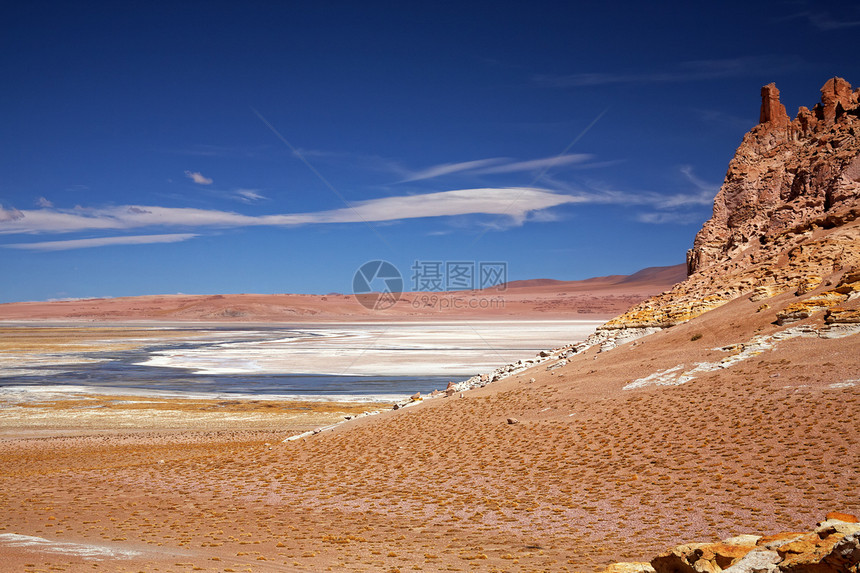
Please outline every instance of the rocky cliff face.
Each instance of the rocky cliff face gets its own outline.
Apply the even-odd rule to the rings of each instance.
[[[724,182],[715,199],[713,217],[701,228],[687,257],[689,278],[669,291],[648,300],[606,324],[603,329],[672,326],[746,294],[759,301],[787,291],[795,291],[799,297],[823,288],[829,282],[843,292],[827,291],[822,308],[834,306],[859,290],[855,270],[860,268],[860,91],[839,77],[828,80],[821,90],[821,101],[810,110],[803,106],[792,121],[779,100],[779,91],[773,83],[762,88],[760,123],[747,133],[730,164]]]

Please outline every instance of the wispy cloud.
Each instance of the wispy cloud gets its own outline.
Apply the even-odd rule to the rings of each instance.
[[[429,179],[466,171],[472,171],[476,169],[483,168],[506,160],[503,158],[489,158],[485,159],[462,162],[440,164],[416,172],[401,182],[408,182]]]
[[[57,251],[119,245],[135,245],[161,243],[174,243],[196,238],[198,234],[171,234],[123,236],[94,238],[13,244],[1,245],[6,248],[40,251]]]
[[[36,202],[37,206],[44,208],[49,208],[53,207],[53,203],[49,200],[44,197],[39,197]]]
[[[189,178],[195,183],[203,185],[210,185],[213,183],[213,179],[206,177],[200,172],[193,172],[186,170],[185,175]]]
[[[795,70],[803,63],[798,58],[768,55],[766,56],[753,56],[725,59],[696,60],[677,63],[661,69],[641,71],[595,72],[577,73],[562,75],[542,74],[533,77],[534,82],[545,87],[584,87],[617,84],[639,84],[672,83],[721,79],[747,76],[760,73],[763,68],[773,74],[788,70]]]
[[[256,190],[252,189],[239,189],[234,192],[234,197],[246,203],[252,203],[266,199],[267,198]]]
[[[680,191],[669,194],[659,193],[647,190],[620,190],[599,182],[591,182],[586,190],[575,189],[568,184],[550,177],[545,178],[546,182],[561,190],[578,197],[581,203],[619,206],[634,209],[633,219],[642,222],[657,224],[684,224],[701,221],[703,213],[702,207],[711,207],[715,196],[719,188],[718,184],[706,181],[697,176],[691,166],[681,166],[675,174],[676,179],[680,175],[680,181],[676,184]],[[538,222],[545,213],[536,213],[529,220]],[[554,212],[546,212],[550,216],[555,216]]]
[[[855,8],[855,13],[841,19],[834,18],[829,11],[814,10],[804,11],[782,17],[776,18],[779,22],[798,19],[805,20],[817,30],[823,32],[860,27],[860,15]]]
[[[565,154],[551,157],[505,164],[488,167],[476,170],[477,174],[489,174],[536,171],[546,169],[559,167],[572,164],[578,164],[583,163],[594,157],[590,154]]]
[[[691,167],[685,166],[680,171],[692,190],[667,195],[648,191],[620,191],[596,185],[584,190],[547,179],[560,190],[536,187],[471,188],[420,194],[386,197],[351,203],[345,208],[305,213],[287,213],[251,216],[236,212],[196,208],[126,205],[97,208],[76,207],[72,209],[45,208],[32,210],[0,209],[0,234],[34,234],[155,228],[168,228],[184,231],[196,228],[225,228],[385,222],[422,218],[454,217],[466,215],[495,215],[503,217],[498,228],[508,228],[529,221],[542,222],[556,219],[556,214],[548,210],[562,205],[579,204],[601,204],[628,207],[646,207],[659,212],[684,212],[694,208],[712,204],[718,186],[702,180],[696,176]],[[191,238],[187,232],[169,235],[153,235],[99,239],[77,239],[78,243],[66,241],[31,243],[32,247],[17,244],[13,248],[45,250],[58,250],[61,245],[78,245],[71,248],[109,244],[141,244],[147,242],[169,242]],[[538,169],[551,159],[505,164],[517,169]],[[650,222],[668,222],[682,215],[645,215],[639,217]],[[253,190],[244,190],[246,194],[240,195],[251,201],[264,196]],[[580,156],[564,156],[570,161],[579,160]]]
[[[693,213],[663,212],[642,212],[633,217],[639,222],[651,224],[682,224],[700,223],[703,218],[701,214]]]
[[[5,223],[17,221],[21,219],[25,216],[23,212],[13,207],[5,210],[0,204],[0,224]]]
[[[465,189],[415,195],[388,197],[353,203],[348,208],[306,213],[249,216],[234,212],[189,208],[129,205],[101,208],[52,209],[0,211],[0,234],[29,233],[63,233],[89,230],[128,229],[150,227],[243,227],[392,221],[428,217],[442,217],[475,214],[509,215],[513,220],[523,221],[529,213],[568,203],[580,202],[585,200],[574,195],[559,194],[547,189],[510,187]]]
[[[407,182],[430,179],[456,173],[472,174],[476,175],[539,171],[545,169],[583,163],[593,158],[592,154],[566,154],[557,156],[522,161],[513,161],[509,158],[501,157],[435,165],[413,173],[401,182]]]
[[[353,152],[329,151],[314,149],[297,148],[292,154],[298,158],[313,159],[317,161],[336,164],[341,167],[348,167],[384,173],[391,173],[404,178],[409,177],[414,173],[403,166],[399,161],[377,155]]]
[[[175,148],[161,150],[167,153],[201,157],[234,157],[255,158],[271,154],[273,148],[269,145],[247,146],[231,146],[204,144],[200,144],[184,148]]]
[[[748,117],[743,117],[720,110],[696,108],[690,108],[694,115],[693,117],[697,117],[704,122],[742,132],[746,132],[754,125],[757,120],[757,113],[754,117],[751,113]]]

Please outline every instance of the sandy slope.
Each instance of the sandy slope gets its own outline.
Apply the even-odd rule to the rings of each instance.
[[[0,441],[0,534],[20,534],[123,551],[101,560],[12,547],[0,537],[0,554],[20,571],[51,566],[77,571],[103,570],[218,571],[394,571],[535,571],[591,570],[610,561],[643,559],[668,546],[691,540],[714,540],[756,529],[778,531],[810,527],[826,509],[860,512],[860,358],[857,335],[836,339],[802,338],[780,341],[773,349],[730,368],[703,374],[681,386],[622,389],[633,380],[674,367],[728,356],[721,347],[785,329],[774,324],[775,311],[754,312],[758,304],[741,298],[696,319],[608,352],[591,349],[550,372],[543,366],[477,390],[341,425],[339,429],[295,442],[280,442],[290,431],[225,429],[174,434]],[[822,326],[819,318],[802,323]]]
[[[321,295],[281,294],[168,295],[44,302],[0,303],[0,320],[109,320],[287,322],[329,321],[503,318],[608,318],[616,315],[648,296],[665,290],[685,278],[684,264],[670,267],[653,267],[628,276],[619,275],[576,281],[556,281],[545,279],[511,282],[505,290],[495,289],[433,293],[404,293],[394,307],[384,310],[367,309],[352,295],[339,294]]]

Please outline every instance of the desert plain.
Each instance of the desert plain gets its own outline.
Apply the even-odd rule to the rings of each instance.
[[[551,353],[547,361],[479,388],[392,410],[390,403],[328,402],[87,394],[44,398],[0,407],[0,507],[0,551],[8,570],[23,571],[592,571],[616,561],[646,561],[658,550],[692,539],[713,540],[748,532],[750,522],[763,531],[804,529],[821,519],[821,508],[858,512],[860,435],[860,363],[854,338],[788,338],[727,368],[697,373],[693,382],[675,386],[630,383],[685,365],[738,355],[737,343],[786,330],[775,322],[775,311],[756,312],[757,304],[740,298],[696,319],[604,352],[594,345],[566,361]],[[345,419],[356,418],[314,435],[285,443],[287,437]],[[354,417],[375,408],[380,415]],[[30,351],[45,349],[31,339]],[[142,337],[131,328],[129,340]]]

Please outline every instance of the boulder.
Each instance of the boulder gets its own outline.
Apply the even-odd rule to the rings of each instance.
[[[860,309],[849,309],[838,307],[833,307],[827,310],[825,317],[825,322],[829,324],[855,324],[860,323]]]
[[[836,520],[848,523],[858,523],[858,519],[856,515],[839,512],[833,511],[826,514],[826,521]]]
[[[776,564],[781,561],[780,555],[775,551],[764,549],[755,549],[748,553],[732,565],[723,571],[726,573],[777,573],[779,570]]]
[[[846,573],[860,569],[860,524],[831,519],[823,522],[811,533],[806,534],[789,543],[779,546],[776,550],[782,558],[778,570],[784,573]]]
[[[643,562],[619,562],[611,565],[602,571],[602,573],[654,573],[654,569],[649,563]]]
[[[650,562],[657,573],[718,573],[732,565],[754,549],[755,545],[741,545],[722,543],[694,543],[678,546],[658,556]]]
[[[823,560],[823,564],[830,568],[831,571],[852,571],[852,567],[854,572],[860,571],[860,532],[854,532],[843,537],[834,545],[832,550]]]

